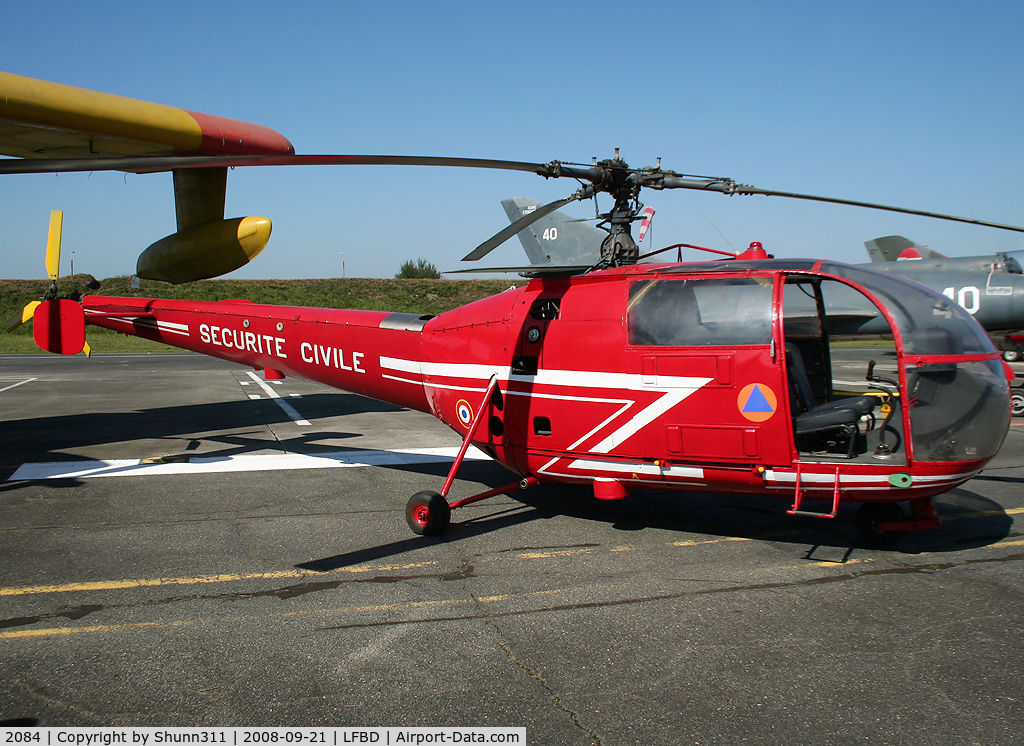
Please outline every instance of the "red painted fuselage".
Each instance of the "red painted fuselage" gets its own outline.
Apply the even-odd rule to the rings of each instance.
[[[571,278],[539,280],[434,317],[367,311],[273,306],[238,301],[196,302],[90,296],[82,300],[88,323],[266,370],[268,377],[287,374],[433,414],[463,437],[482,406],[486,410],[472,442],[514,472],[546,481],[593,485],[597,497],[619,498],[638,488],[750,493],[863,502],[916,501],[946,491],[977,474],[995,452],[990,445],[928,455],[917,433],[934,426],[924,402],[906,393],[924,389],[915,377],[930,367],[988,365],[999,356],[994,349],[968,355],[912,354],[905,349],[895,317],[900,393],[910,406],[899,407],[891,422],[901,434],[897,455],[881,459],[812,454],[799,447],[789,381],[795,373],[781,349],[796,336],[784,323],[782,306],[787,284],[816,280],[806,269],[703,268],[698,279],[763,288],[767,304],[766,335],[746,342],[702,340],[695,344],[656,343],[636,337],[632,314],[654,294],[638,289],[643,283],[693,281],[679,266],[641,265]],[[983,395],[998,413],[1005,380]],[[492,375],[502,395],[500,405],[483,397]],[[990,426],[1006,432],[1009,404]],[[961,414],[954,426],[969,432]]]

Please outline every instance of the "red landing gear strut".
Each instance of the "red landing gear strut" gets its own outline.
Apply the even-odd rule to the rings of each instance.
[[[497,376],[492,376],[485,391],[475,416],[470,425],[440,493],[429,491],[421,491],[412,496],[406,505],[406,519],[411,530],[418,535],[438,535],[444,532],[450,523],[450,510],[489,498],[510,493],[516,490],[529,488],[539,483],[536,478],[529,476],[519,481],[466,498],[449,504],[446,497],[452,485],[474,435],[486,412],[492,406],[500,411],[503,407],[503,399],[497,385]]]
[[[937,529],[944,529],[945,525],[935,512],[931,497],[908,501],[911,512],[909,518],[898,503],[863,503],[855,516],[855,526],[861,538],[870,545],[884,548],[895,545],[906,532]]]

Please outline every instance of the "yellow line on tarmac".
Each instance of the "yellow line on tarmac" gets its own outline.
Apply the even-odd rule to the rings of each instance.
[[[592,553],[596,547],[586,547],[584,548],[573,548],[519,553],[517,556],[524,559],[541,559],[553,557],[558,557]]]
[[[568,593],[580,590],[579,588],[560,588],[513,594],[502,594],[472,598],[435,599],[423,601],[404,601],[391,604],[384,604],[366,605],[341,609],[333,609],[332,612],[373,612],[390,611],[395,609],[410,608],[420,609],[430,607],[464,606],[482,603],[494,603],[505,601]],[[297,615],[311,613],[307,611],[293,612]],[[314,613],[324,613],[318,610]]]
[[[106,625],[72,628],[65,627],[30,630],[23,630],[7,632],[0,632],[0,639],[19,639],[56,636],[66,636],[84,633],[105,633],[159,627],[176,627],[190,625],[194,622],[184,620],[171,622],[157,622],[115,625]]]
[[[503,594],[491,596],[480,596],[476,600],[483,603],[489,603],[514,599],[519,599],[549,595],[555,595],[580,590],[580,588],[560,588],[556,589],[551,589],[515,594]]]
[[[415,602],[400,602],[392,604],[368,605],[329,610],[317,610],[291,611],[270,616],[276,617],[291,618],[319,614],[343,612],[350,613],[359,613],[389,611],[397,609],[421,609],[431,607],[463,607],[478,604],[487,604],[518,599],[522,599],[575,592],[578,588],[544,590],[519,594],[504,594],[475,598],[443,599]],[[144,629],[190,626],[201,620],[179,620],[170,622],[156,622],[114,625],[102,625],[82,627],[64,627],[0,632],[0,640],[23,639],[74,635],[85,633],[101,634]]]
[[[831,567],[843,567],[850,565],[866,562],[872,562],[875,560],[869,559],[847,558],[849,559],[832,561],[824,560],[814,560],[810,561],[805,565],[795,565],[791,567],[794,569],[804,566],[820,567],[824,568]]]
[[[1024,508],[1012,508],[1010,509],[1000,510],[980,511],[946,516],[942,516],[943,521],[952,521],[981,518],[993,516],[1004,515],[1010,516],[1024,514]]]
[[[1007,541],[999,541],[990,546],[1002,547],[1024,546],[1024,539],[1017,539],[1019,540]]]
[[[233,582],[248,580],[285,579],[308,577],[320,577],[327,573],[316,573],[294,570],[260,573],[238,574],[223,574],[176,578],[129,579],[71,583],[56,585],[47,585],[0,588],[0,597],[22,595],[107,590],[116,590],[151,587]],[[390,571],[412,569],[437,564],[436,561],[403,565],[379,566],[358,566],[339,568],[331,572],[358,573]]]
[[[686,540],[669,543],[669,546],[686,547],[710,544],[715,544],[723,542],[731,542],[750,541],[754,540],[746,537],[721,537],[716,539],[704,540]]]

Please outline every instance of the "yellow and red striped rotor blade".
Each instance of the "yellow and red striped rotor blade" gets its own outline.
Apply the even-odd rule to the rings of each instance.
[[[6,322],[6,332],[10,333],[14,331],[29,320],[33,318],[36,307],[40,306],[40,301],[32,301],[23,308],[20,314],[13,317]]]

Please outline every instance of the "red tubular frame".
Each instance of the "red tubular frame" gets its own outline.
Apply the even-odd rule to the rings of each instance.
[[[497,386],[497,375],[492,375],[481,402],[465,436],[459,451],[453,463],[446,480],[440,492],[441,497],[446,497],[454,481],[457,472],[460,467],[473,436],[488,407],[488,403]]]
[[[797,462],[796,478],[797,477],[795,494],[793,506],[786,513],[790,515],[798,515],[825,518],[836,518],[841,498],[840,485],[840,469],[837,464],[835,475],[835,481],[833,489],[833,500],[831,513],[824,513],[800,510],[804,495],[801,490],[800,475],[800,462]]]
[[[525,489],[539,485],[539,480],[532,476],[528,476],[522,480],[472,496],[451,503],[450,508],[454,509],[460,507],[489,498],[510,493],[518,489]]]
[[[476,413],[470,425],[440,493],[442,497],[446,498],[464,458],[474,434],[489,408],[489,404],[498,384],[497,376],[492,374]],[[518,489],[525,489],[538,485],[540,481],[531,475],[519,481],[450,503],[449,507],[453,509],[489,498],[510,493]]]
[[[911,516],[903,521],[878,523],[879,531],[915,531],[939,529],[946,529],[945,524],[935,512],[932,498],[923,498],[909,501]]]

